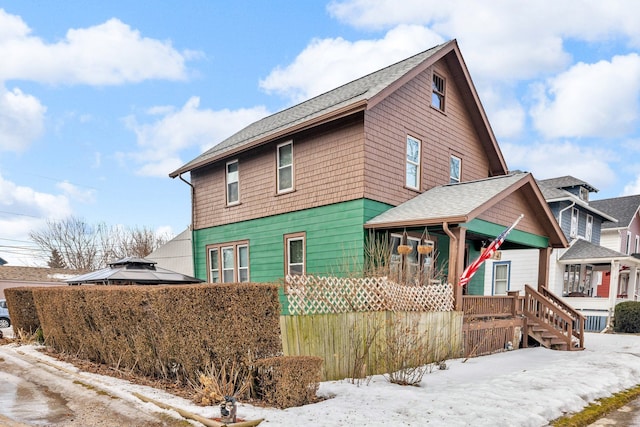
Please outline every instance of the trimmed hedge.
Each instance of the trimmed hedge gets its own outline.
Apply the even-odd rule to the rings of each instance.
[[[32,287],[17,287],[15,288],[6,288],[4,292],[11,319],[12,326],[15,334],[21,330],[31,334],[35,333],[40,327],[40,323],[33,296],[33,291],[38,288]]]
[[[220,365],[226,361],[235,361],[248,369],[252,366],[254,360],[282,355],[279,322],[280,309],[277,284],[244,284],[216,284],[144,286],[74,286],[50,288],[29,288],[45,338],[45,343],[58,351],[68,353],[98,363],[103,363],[119,369],[127,369],[150,377],[175,379],[184,382],[197,380],[197,373],[212,364]],[[25,295],[12,291],[22,299],[15,302],[16,308],[29,299]],[[23,327],[28,323],[26,319],[15,324]]]
[[[618,304],[615,306],[614,319],[614,332],[635,333],[640,332],[640,302],[632,301],[627,301]]]
[[[280,408],[285,408],[304,405],[315,402],[321,376],[322,358],[313,356],[284,356],[259,360],[255,362],[256,372],[256,388],[254,392],[258,398],[270,405]]]

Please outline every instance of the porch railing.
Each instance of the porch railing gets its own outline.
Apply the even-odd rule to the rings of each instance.
[[[522,312],[522,300],[518,295],[518,291],[510,292],[504,296],[478,296],[464,295],[463,300],[462,307],[465,319],[470,320],[480,318],[503,318],[515,316]]]

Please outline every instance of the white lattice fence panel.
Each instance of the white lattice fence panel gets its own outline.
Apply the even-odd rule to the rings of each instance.
[[[356,279],[352,278],[322,277],[309,276],[287,276],[286,292],[289,304],[289,313],[294,314],[319,314],[366,311],[453,311],[453,290],[450,284],[431,284],[427,286],[408,286],[390,282],[385,277],[365,278]]]

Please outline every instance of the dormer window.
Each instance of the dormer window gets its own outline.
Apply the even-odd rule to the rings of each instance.
[[[445,82],[444,78],[434,73],[433,72],[432,91],[432,106],[440,110],[440,111],[444,111],[445,107]]]

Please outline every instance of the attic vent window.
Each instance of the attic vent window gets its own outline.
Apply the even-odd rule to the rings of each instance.
[[[588,189],[584,187],[580,187],[580,199],[584,201],[589,201],[589,191]]]
[[[432,106],[444,112],[445,104],[445,80],[440,76],[434,73],[433,75],[432,90]]]

